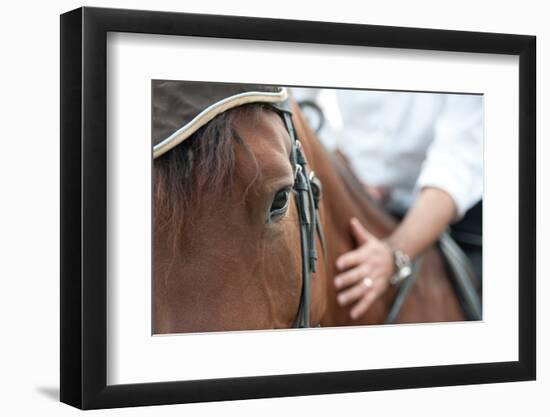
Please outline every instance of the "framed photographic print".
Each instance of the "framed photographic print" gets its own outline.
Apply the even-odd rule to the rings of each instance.
[[[515,381],[536,379],[535,240],[535,40],[532,36],[146,11],[82,8],[61,15],[61,401],[85,409]]]

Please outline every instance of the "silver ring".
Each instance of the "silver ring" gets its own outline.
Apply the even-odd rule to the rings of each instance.
[[[372,278],[368,277],[365,277],[363,280],[363,284],[369,289],[370,289],[374,286],[374,282],[373,282]]]

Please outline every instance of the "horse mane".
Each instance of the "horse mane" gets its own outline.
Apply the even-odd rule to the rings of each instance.
[[[242,146],[256,168],[256,175],[253,182],[258,179],[260,171],[258,163],[252,151],[239,135],[235,126],[235,119],[240,115],[253,122],[259,118],[266,106],[258,103],[251,103],[224,112],[202,127],[189,138],[170,151],[154,160],[153,194],[155,230],[170,232],[175,246],[186,223],[193,221],[194,214],[200,210],[200,196],[207,192],[212,195],[222,195],[222,191],[232,186],[236,167],[235,146]]]

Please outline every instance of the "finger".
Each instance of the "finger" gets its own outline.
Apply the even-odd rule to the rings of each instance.
[[[364,263],[357,266],[359,267],[354,268],[336,276],[334,282],[337,289],[347,287],[366,277],[367,276],[371,275],[372,267],[368,264]]]
[[[342,306],[348,305],[352,303],[363,296],[366,292],[372,290],[365,285],[364,285],[362,281],[348,289],[340,293],[337,298],[338,303]]]
[[[375,286],[362,297],[353,307],[350,312],[350,317],[354,320],[358,319],[367,312],[368,309],[372,304],[378,297],[380,293],[380,289]]]
[[[344,270],[356,266],[365,262],[368,258],[368,252],[366,246],[362,246],[354,250],[348,252],[340,256],[336,261],[336,265],[339,270]]]
[[[362,224],[356,218],[352,218],[350,221],[351,230],[354,237],[357,243],[361,245],[369,241],[373,237]]]

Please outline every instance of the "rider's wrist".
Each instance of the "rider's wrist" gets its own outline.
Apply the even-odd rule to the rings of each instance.
[[[398,247],[394,245],[391,242],[387,241],[386,242],[392,253],[394,268],[394,272],[390,279],[390,284],[394,286],[398,285],[408,278],[412,273],[412,262],[408,254]]]

